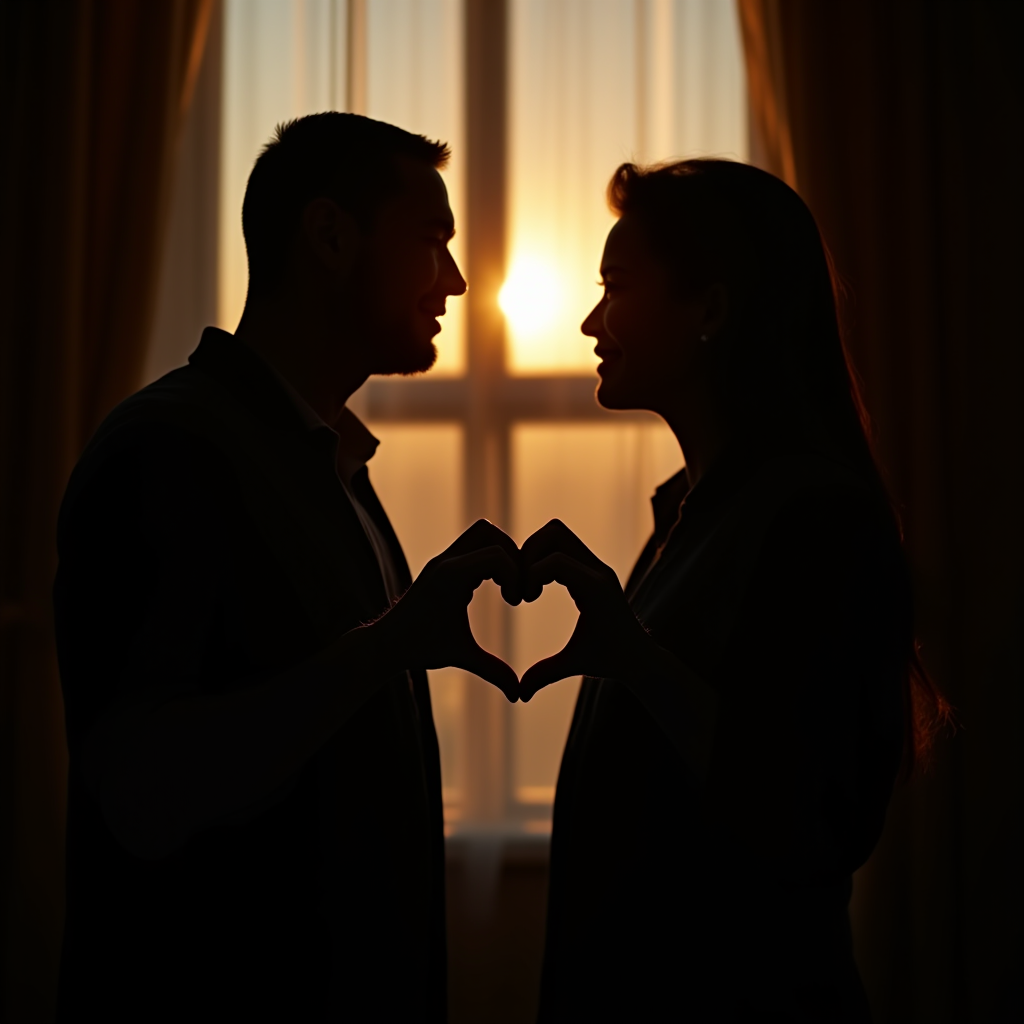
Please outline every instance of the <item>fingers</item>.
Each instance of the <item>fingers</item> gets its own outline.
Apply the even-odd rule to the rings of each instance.
[[[544,585],[531,570],[536,564],[557,553],[561,553],[594,570],[604,570],[608,568],[564,523],[554,518],[524,542],[521,550],[520,561],[523,567],[523,600],[532,601],[538,598]]]
[[[525,599],[530,600],[530,595],[535,591],[538,595],[548,583],[557,582],[566,587],[578,609],[582,612],[589,599],[598,595],[608,587],[609,581],[607,576],[563,553],[559,552],[549,555],[533,564],[526,572],[523,587]]]
[[[499,658],[477,646],[472,650],[467,652],[456,667],[462,668],[477,675],[501,690],[508,700],[513,703],[520,699],[519,679],[514,670]]]
[[[562,679],[582,674],[572,663],[568,646],[559,653],[536,663],[527,670],[519,684],[519,699],[526,704],[541,689]]]
[[[518,546],[506,533],[487,520],[481,518],[468,529],[444,552],[438,556],[438,560],[466,555],[478,550],[493,547],[501,548],[517,568],[515,574],[503,577],[500,581],[494,576],[481,577],[494,579],[501,587],[503,599],[509,604],[517,605],[522,601],[520,581],[520,554]]]
[[[449,557],[461,555],[483,548],[493,546],[501,547],[514,560],[518,559],[519,549],[513,540],[506,533],[486,519],[478,520],[458,537],[440,557]]]
[[[447,558],[438,563],[437,570],[444,573],[450,585],[467,588],[467,602],[471,599],[472,593],[485,579],[491,579],[501,587],[504,596],[507,591],[517,599],[511,603],[518,603],[520,591],[520,570],[518,559],[514,560],[502,547],[493,546],[473,551],[457,557]]]

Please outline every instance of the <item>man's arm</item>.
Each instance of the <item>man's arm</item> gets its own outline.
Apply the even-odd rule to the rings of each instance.
[[[519,680],[507,665],[477,647],[469,627],[467,608],[476,587],[486,578],[496,579],[511,596],[519,585],[515,544],[493,525],[480,521],[427,566],[401,601],[377,622],[351,630],[310,659],[262,684],[224,694],[181,697],[158,705],[142,704],[103,717],[85,742],[86,776],[114,835],[125,848],[142,858],[161,858],[175,851],[195,832],[274,793],[287,782],[387,679],[408,668],[462,667],[489,680],[514,700]],[[158,664],[162,643],[156,642],[134,662],[139,672]]]

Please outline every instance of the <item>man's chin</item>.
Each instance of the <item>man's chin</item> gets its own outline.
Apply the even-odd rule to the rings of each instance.
[[[384,375],[413,375],[425,372],[432,368],[437,359],[437,349],[432,341],[428,341],[424,344],[404,346],[399,350],[391,351],[385,359],[381,360],[374,373]]]

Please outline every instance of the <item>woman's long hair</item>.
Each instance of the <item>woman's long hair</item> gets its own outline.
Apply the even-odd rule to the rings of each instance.
[[[838,313],[839,281],[813,215],[796,192],[774,176],[746,164],[718,159],[695,159],[643,168],[629,162],[618,167],[608,186],[608,203],[617,215],[630,214],[644,225],[657,256],[673,271],[682,290],[701,289],[717,283],[725,284],[729,300],[728,323],[716,345],[722,363],[716,369],[732,419],[741,430],[760,431],[769,423],[777,434],[816,438],[884,496],[902,538],[899,517],[872,449],[870,422],[844,339]],[[925,761],[938,732],[950,718],[950,707],[925,671],[912,633],[907,640],[904,693],[906,708],[905,776]]]

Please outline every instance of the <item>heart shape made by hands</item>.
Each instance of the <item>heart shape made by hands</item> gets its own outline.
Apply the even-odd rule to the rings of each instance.
[[[502,530],[481,519],[460,536],[447,550],[429,562],[412,586],[387,616],[389,643],[405,649],[411,660],[405,662],[427,668],[456,667],[470,671],[501,689],[510,701],[529,700],[543,686],[574,675],[619,676],[633,664],[651,640],[630,609],[613,570],[594,555],[564,523],[554,519],[528,538],[521,549]],[[574,629],[563,650],[530,666],[521,680],[506,662],[481,647],[472,632],[467,611],[475,590],[487,578],[497,583],[505,600],[512,605],[535,601],[548,583],[556,582],[566,587],[580,614]]]
[[[567,589],[580,615],[566,644],[556,654],[540,660],[528,668],[519,683],[518,698],[526,703],[543,687],[568,677],[580,675],[607,676],[621,675],[635,657],[639,646],[650,643],[650,639],[627,603],[615,571],[603,562],[559,519],[550,521],[525,541],[518,553],[519,586],[502,586],[502,595],[509,604],[536,601],[549,583],[559,583]]]

